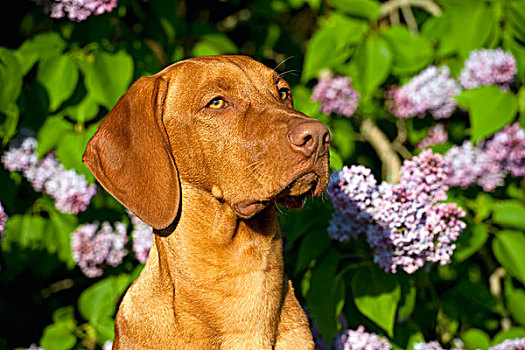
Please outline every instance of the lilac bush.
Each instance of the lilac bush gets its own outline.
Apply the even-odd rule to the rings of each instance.
[[[1,160],[6,170],[13,171],[22,171],[25,177],[35,190],[47,194],[55,200],[55,205],[57,209],[65,213],[71,213],[76,214],[86,210],[92,198],[97,193],[96,184],[89,185],[84,175],[78,174],[72,169],[67,170],[58,160],[53,152],[48,153],[39,162],[36,152],[37,140],[31,136],[27,136],[15,140],[10,146],[8,150],[3,153]]]
[[[103,274],[105,265],[116,267],[120,264],[127,253],[125,246],[128,240],[125,224],[116,221],[114,230],[109,222],[103,222],[99,230],[99,222],[79,226],[72,235],[71,240],[71,246],[74,260],[86,276],[90,278],[98,277]]]
[[[337,76],[326,79],[321,79],[313,89],[312,100],[320,102],[320,111],[326,114],[335,113],[347,117],[351,117],[356,112],[360,95],[353,87],[350,78],[342,76]]]
[[[459,93],[460,89],[454,79],[450,77],[450,73],[448,67],[444,66],[438,67],[434,66],[430,66],[402,86],[394,86],[389,89],[386,94],[387,100],[386,104],[391,113],[399,118],[404,119],[417,116],[422,117],[428,112],[436,119],[449,118],[456,108],[457,105],[453,97]]]
[[[67,16],[69,20],[79,22],[86,20],[90,15],[99,15],[107,12],[111,12],[117,5],[117,0],[32,0],[37,3],[44,6],[44,11],[52,18],[61,18]]]
[[[500,47],[494,50],[486,49],[472,51],[467,59],[458,79],[459,83],[466,89],[470,89],[486,85],[498,85],[505,88],[510,82],[514,81],[514,77],[517,72],[516,61],[513,55],[504,52]]]
[[[377,186],[375,179],[369,170],[362,166],[345,167],[333,175],[327,191],[335,210],[329,225],[328,232],[331,238],[345,242],[361,233],[365,233],[367,241],[374,250],[374,261],[387,272],[396,273],[399,267],[409,274],[430,263],[448,264],[455,247],[455,242],[466,225],[459,219],[465,216],[465,212],[454,203],[437,203],[447,199],[449,163],[440,155],[427,150],[411,160],[406,161],[401,169],[400,184],[391,184],[384,182]]]

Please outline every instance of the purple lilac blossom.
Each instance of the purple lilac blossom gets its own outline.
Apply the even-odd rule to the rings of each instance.
[[[445,129],[444,124],[439,123],[429,129],[429,133],[427,137],[420,142],[416,147],[416,148],[421,150],[438,144],[445,143],[448,139],[448,135]]]
[[[515,124],[505,126],[503,130],[495,134],[493,138],[487,141],[485,148],[485,156],[493,162],[498,163],[503,170],[515,177],[525,177],[525,132],[518,123],[513,123]]]
[[[411,79],[410,81],[401,87],[395,86],[389,89],[385,95],[388,98],[386,104],[392,114],[402,119],[406,119],[415,116],[424,117],[425,113],[430,113],[436,119],[449,118],[456,108],[456,103],[453,97],[458,94],[460,90],[455,80],[451,78],[448,67],[444,66],[439,67],[429,66],[419,74]]]
[[[29,136],[18,139],[15,139],[11,144],[8,150],[3,153],[1,160],[5,169],[9,171],[20,171],[35,165],[39,161],[36,152],[37,141],[33,136]]]
[[[80,22],[86,20],[91,15],[99,15],[107,12],[111,12],[117,5],[117,0],[32,0],[44,7],[45,12],[49,14],[51,18],[61,18],[66,16],[72,21]]]
[[[26,349],[28,350],[44,350],[44,349],[40,347],[36,344],[32,343],[34,344],[31,344],[29,348]]]
[[[461,85],[466,89],[470,89],[486,85],[498,85],[507,89],[507,84],[512,82],[517,71],[515,58],[510,54],[505,52],[500,48],[491,50],[487,49],[472,51],[467,59],[458,79]]]
[[[94,278],[103,274],[104,268],[107,264],[114,267],[119,266],[127,252],[125,245],[127,242],[127,234],[125,225],[120,222],[115,222],[115,229],[107,222],[103,222],[99,231],[99,222],[79,226],[72,235],[71,242],[73,257],[76,263],[87,277]]]
[[[6,152],[2,156],[2,162],[5,168],[10,171],[22,171],[28,181],[36,191],[43,192],[52,197],[55,201],[55,205],[57,209],[63,212],[76,214],[80,212],[85,211],[96,191],[96,184],[89,185],[83,174],[79,175],[73,170],[67,170],[57,159],[54,152],[50,152],[39,161],[36,152],[37,142],[34,137],[29,136],[14,141]]]
[[[390,344],[387,339],[380,337],[374,333],[366,333],[363,326],[359,326],[356,330],[346,330],[339,333],[336,338],[334,342],[335,350],[391,350],[392,348]]]
[[[133,226],[132,233],[132,248],[138,261],[141,263],[145,263],[147,259],[152,245],[153,233],[153,229],[148,225],[141,220],[130,211],[128,211],[128,215]]]
[[[1,202],[0,203],[0,244],[4,234],[4,230],[5,230],[8,217],[5,211]]]
[[[489,348],[489,350],[525,350],[525,338],[517,338],[513,339],[508,339],[502,342],[502,343]]]
[[[113,342],[109,340],[107,341],[103,344],[103,345],[102,349],[105,350],[112,350],[113,346]]]
[[[336,76],[336,77],[325,79],[321,79],[317,85],[313,89],[312,100],[317,101],[321,103],[320,108],[320,112],[327,114],[335,113],[347,117],[351,117],[356,112],[360,95],[353,87],[350,78],[342,76]]]
[[[506,126],[503,130],[497,133],[490,139],[473,146],[469,141],[465,141],[462,146],[454,146],[445,154],[445,158],[451,163],[451,174],[447,182],[449,186],[456,186],[464,189],[472,185],[477,184],[482,187],[484,191],[492,191],[496,188],[503,185],[505,177],[509,173],[513,176],[522,178],[525,177],[525,132],[517,122],[515,124]]]
[[[430,150],[425,150],[418,156],[405,162],[401,169],[400,184],[391,184],[384,182],[377,186],[375,179],[368,168],[360,166],[346,167],[332,175],[327,193],[333,204],[335,210],[328,231],[330,238],[345,242],[361,233],[365,233],[367,241],[374,250],[374,261],[387,272],[397,273],[398,267],[411,274],[428,263],[448,264],[455,247],[454,243],[466,225],[460,219],[466,213],[454,203],[437,203],[447,199],[446,192],[448,188],[446,182],[449,172],[449,164],[440,154],[435,154]]]

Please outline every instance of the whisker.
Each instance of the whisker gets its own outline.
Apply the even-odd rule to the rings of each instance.
[[[291,57],[286,58],[279,63],[273,70],[275,71],[283,64],[292,58],[295,58],[295,56],[289,56]]]

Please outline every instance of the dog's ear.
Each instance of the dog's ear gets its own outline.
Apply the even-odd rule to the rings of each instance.
[[[143,77],[136,81],[100,124],[96,133],[89,142],[83,156],[83,161],[106,190],[147,224],[158,230],[166,228],[174,221],[178,214],[180,198],[180,188],[178,174],[164,124],[162,119],[168,87],[168,83],[160,77]]]

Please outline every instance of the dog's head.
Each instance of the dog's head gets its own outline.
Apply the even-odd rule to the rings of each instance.
[[[104,120],[86,148],[83,160],[106,190],[148,224],[156,229],[166,228],[176,219],[179,209],[181,184],[208,192],[219,200],[229,203],[241,218],[250,218],[274,200],[288,207],[301,207],[308,196],[322,194],[329,180],[329,132],[323,124],[295,110],[289,85],[273,70],[247,57],[241,56],[208,56],[181,61],[152,76],[139,79],[120,100]]]

